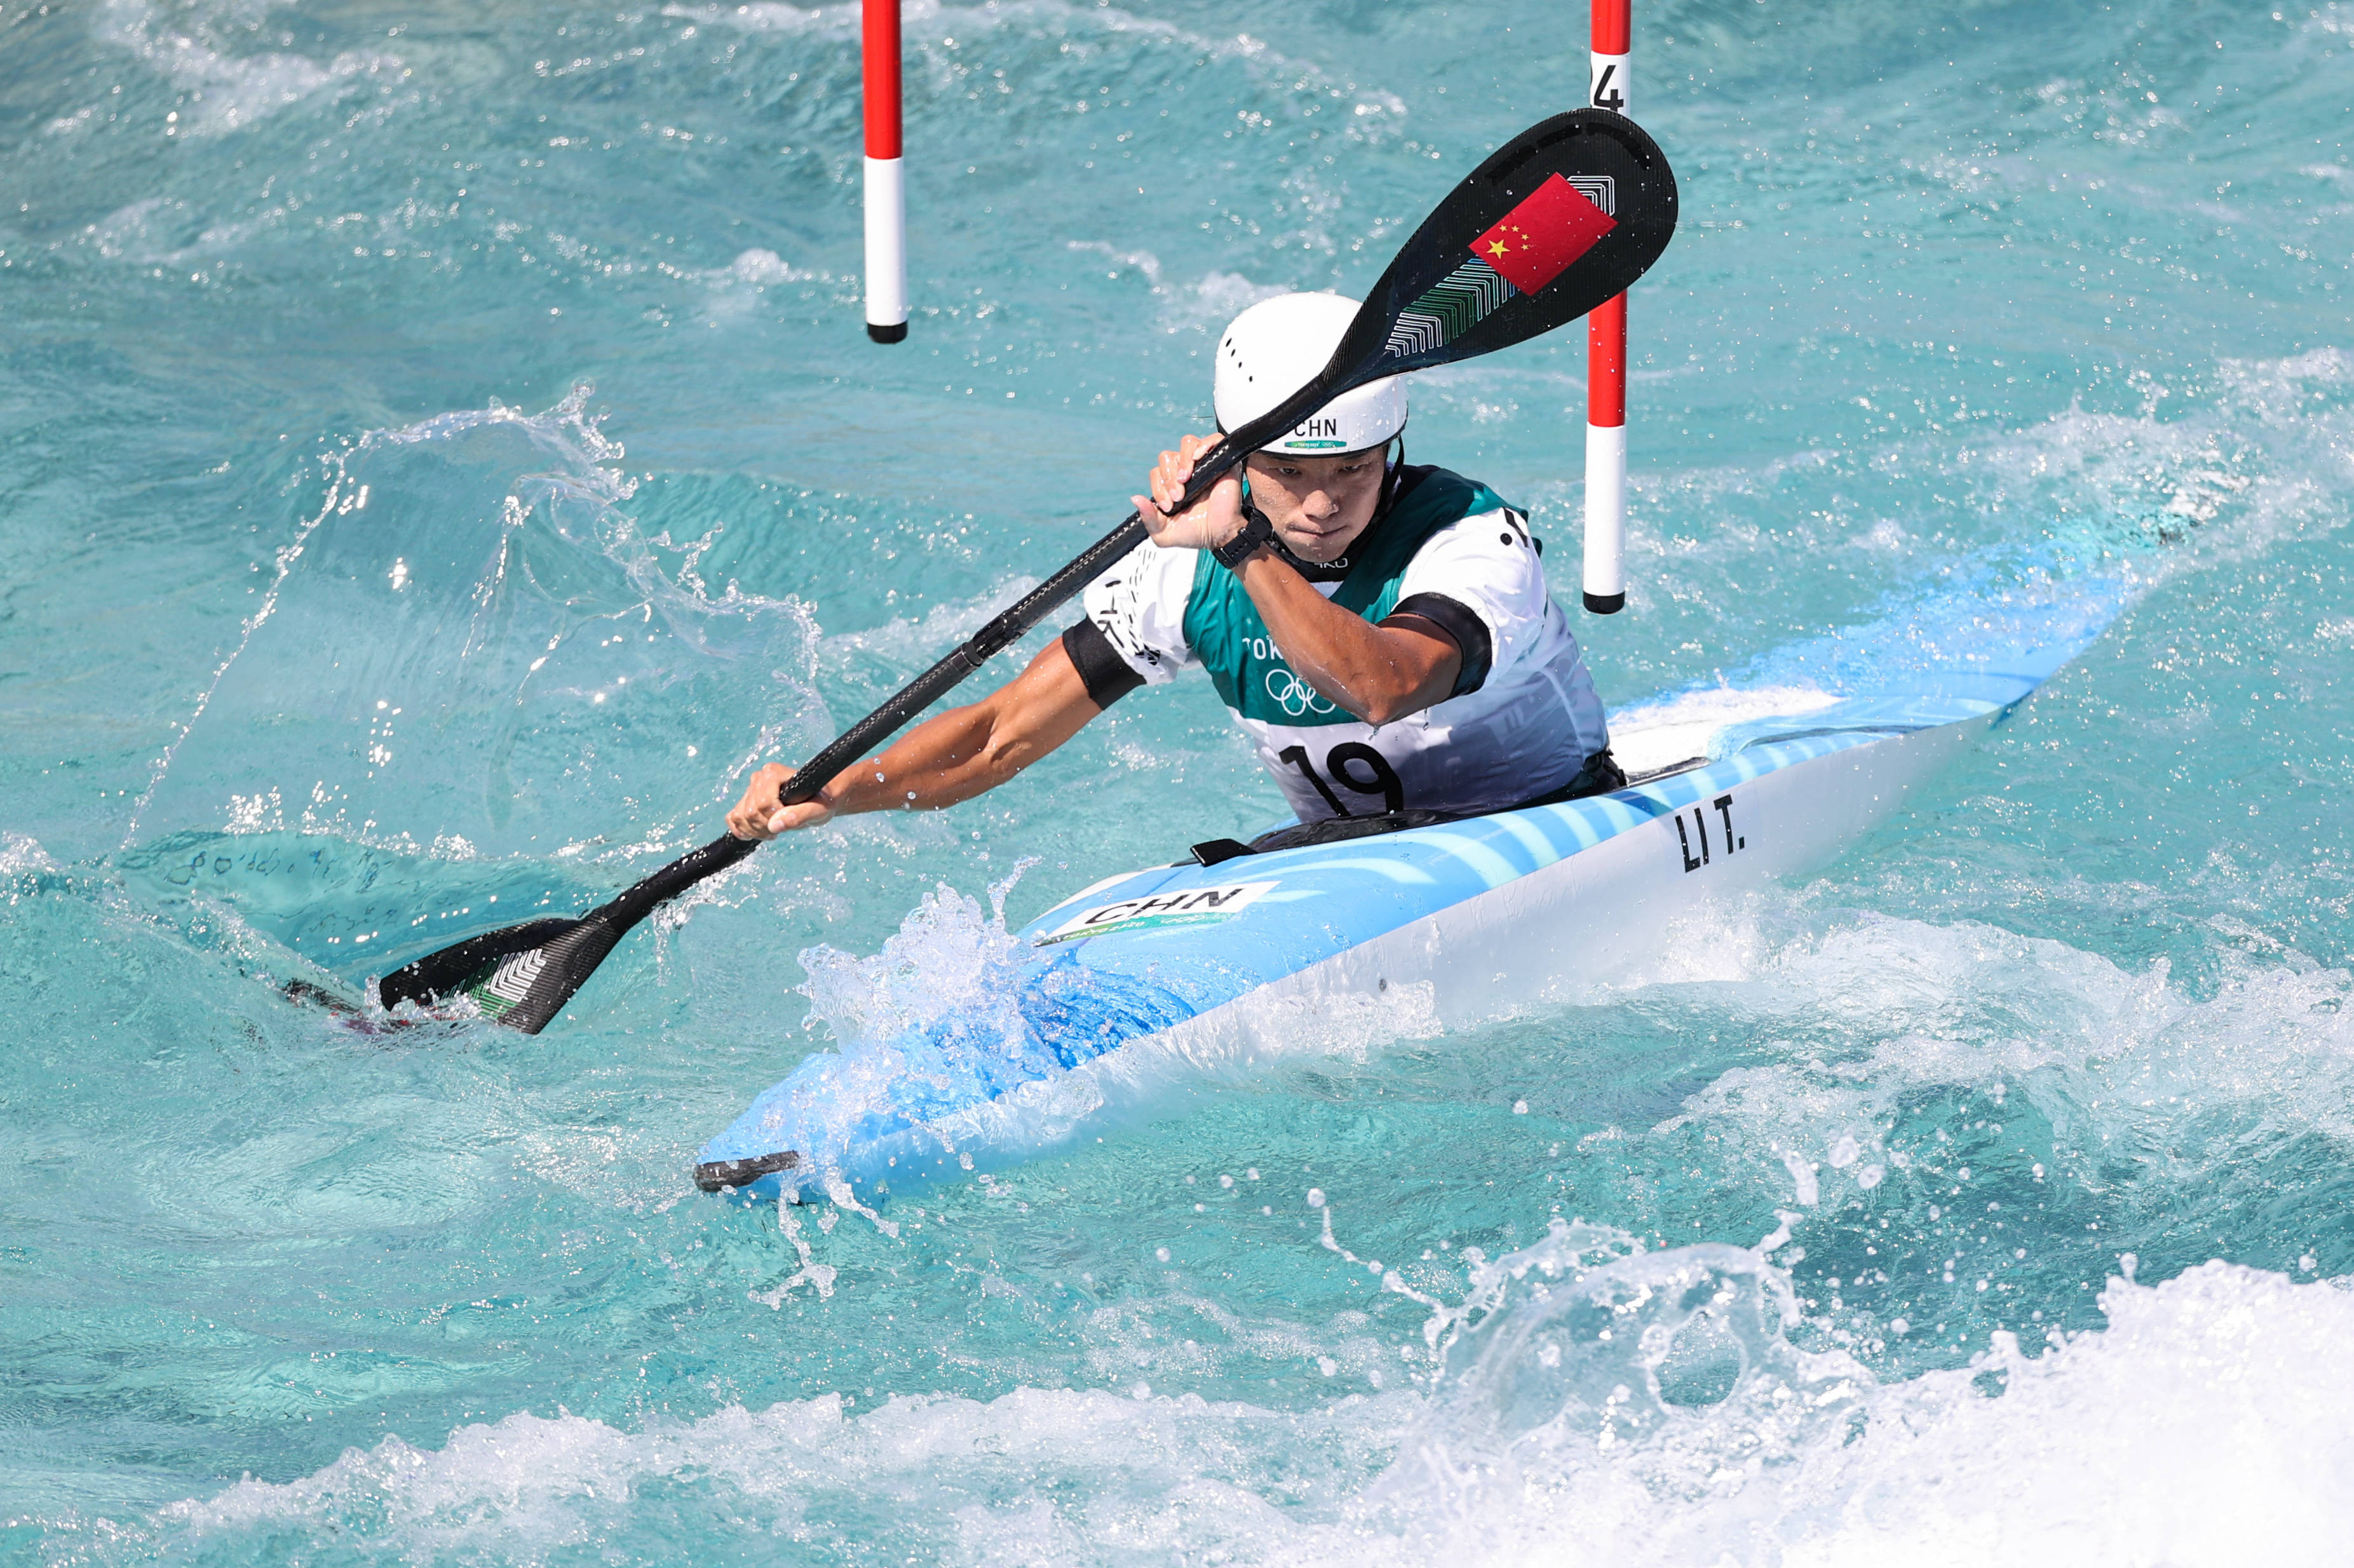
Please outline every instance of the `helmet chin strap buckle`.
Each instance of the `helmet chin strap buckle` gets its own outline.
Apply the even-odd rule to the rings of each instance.
[[[1243,483],[1242,509],[1246,535],[1257,535],[1264,528],[1264,544],[1280,559],[1311,582],[1336,581],[1346,577],[1355,552],[1330,563],[1310,562],[1293,552],[1251,493],[1247,460],[1270,450],[1262,449],[1247,455],[1238,471]],[[1380,493],[1373,514],[1359,538],[1371,532],[1391,511],[1405,488],[1405,442],[1402,429],[1382,442],[1384,468]],[[1244,549],[1228,565],[1235,567],[1249,550]],[[1217,427],[1220,438],[1231,437],[1223,421]],[[1241,543],[1240,535],[1225,549]],[[1219,548],[1211,553],[1223,560]]]

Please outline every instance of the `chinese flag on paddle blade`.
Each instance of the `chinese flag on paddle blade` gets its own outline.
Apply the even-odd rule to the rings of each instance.
[[[1556,172],[1474,243],[1471,252],[1524,293],[1534,295],[1616,227],[1616,222]]]

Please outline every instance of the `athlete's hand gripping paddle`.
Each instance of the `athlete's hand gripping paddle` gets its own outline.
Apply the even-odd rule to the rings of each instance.
[[[1391,375],[1469,359],[1527,340],[1572,321],[1631,287],[1663,252],[1677,222],[1677,186],[1663,154],[1633,122],[1602,110],[1584,109],[1545,120],[1506,143],[1446,197],[1407,241],[1370,293],[1331,362],[1314,379],[1261,418],[1226,435],[1199,457],[1179,511],[1192,506],[1244,458],[1349,389]],[[757,843],[725,834],[666,866],[579,919],[540,919],[473,937],[396,969],[378,982],[380,1004],[437,1006],[467,997],[484,1014],[530,1034],[539,1032],[572,997],[620,938],[661,904],[752,853]],[[803,764],[780,797],[788,804],[809,800],[842,772],[1036,625],[1147,537],[1135,514]],[[289,991],[315,1000],[323,994],[300,982]]]

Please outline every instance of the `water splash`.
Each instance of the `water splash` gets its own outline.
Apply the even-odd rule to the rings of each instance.
[[[943,885],[928,895],[875,957],[861,959],[823,945],[802,954],[812,1027],[831,1032],[839,1049],[813,1056],[753,1103],[728,1134],[801,1152],[830,1195],[846,1175],[872,1181],[897,1166],[900,1145],[955,1155],[954,1136],[939,1126],[947,1118],[989,1105],[1013,1090],[1054,1080],[1129,1042],[1191,1017],[1193,1007],[1165,987],[1085,969],[1067,952],[1042,956],[1006,929],[1003,904],[1028,862],[990,888],[990,907]]]
[[[1968,1366],[1884,1386],[1843,1358],[1794,1348],[1788,1281],[1745,1248],[1646,1249],[1610,1227],[1563,1224],[1534,1245],[1479,1266],[1466,1300],[1447,1311],[1446,1369],[1436,1387],[1286,1410],[1129,1389],[1021,1390],[989,1399],[898,1396],[854,1414],[855,1391],[628,1426],[562,1412],[460,1427],[436,1450],[391,1436],[292,1482],[248,1480],[121,1525],[65,1518],[51,1528],[111,1562],[193,1550],[224,1554],[284,1532],[331,1533],[358,1559],[544,1555],[626,1527],[651,1490],[692,1499],[788,1539],[852,1539],[880,1525],[873,1499],[887,1494],[894,1535],[951,1562],[1102,1562],[1107,1542],[1139,1562],[1214,1555],[1234,1563],[1332,1564],[1454,1560],[1638,1565],[1689,1563],[2083,1562],[2088,1538],[2110,1562],[2322,1561],[2349,1506],[2348,1440],[2335,1408],[2354,1337],[2354,1292],[2213,1263],[2155,1287],[2112,1278],[2101,1297],[2105,1330],[2049,1337],[2035,1353],[2007,1335]]]
[[[1424,1333],[1447,1360],[1434,1420],[1412,1444],[1387,1484],[1514,1494],[1538,1478],[1560,1478],[1567,1454],[1594,1455],[1663,1504],[1702,1499],[1797,1457],[1811,1444],[1843,1433],[1872,1378],[1848,1355],[1802,1352],[1787,1338],[1801,1314],[1787,1277],[1757,1250],[1713,1244],[1649,1252],[1638,1238],[1614,1228],[1557,1219],[1538,1245],[1475,1266],[1462,1304],[1434,1313]]]
[[[815,656],[816,623],[798,600],[707,588],[686,561],[673,567],[625,509],[639,484],[589,407],[588,384],[536,415],[497,403],[366,434],[320,457],[326,496],[276,556],[276,575],[195,708],[156,761],[124,835],[125,864],[183,852],[185,834],[239,836],[235,865],[278,844],[277,862],[292,868],[302,839],[331,838],[399,860],[535,859],[542,883],[567,858],[641,863],[708,833],[711,784],[701,754],[753,756],[784,736],[815,732],[824,713],[805,678]],[[329,877],[313,890],[323,905],[334,901]]]

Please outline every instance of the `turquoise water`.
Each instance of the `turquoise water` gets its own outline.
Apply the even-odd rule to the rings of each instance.
[[[1212,334],[1266,291],[1367,283],[1437,194],[1504,135],[1575,99],[1586,68],[1576,7],[1013,4],[908,9],[912,333],[885,350],[859,329],[855,7],[111,4],[0,6],[0,1553],[28,1563],[975,1562],[2292,1563],[2330,1561],[2354,1516],[2350,765],[2354,6],[1670,4],[1638,9],[1638,106],[1682,177],[1685,227],[1636,300],[1630,612],[1576,624],[1614,706],[1715,679],[1788,680],[1946,607],[2056,580],[2120,586],[2133,605],[2106,639],[1832,869],[1687,930],[1651,966],[1554,1009],[1447,1033],[1399,1009],[1322,1019],[1256,1075],[1207,1075],[1056,1154],[863,1213],[724,1206],[686,1182],[694,1149],[801,1057],[984,990],[1001,935],[1086,882],[1281,814],[1204,684],[1139,694],[1014,785],[953,812],[813,833],[625,943],[558,1027],[366,1038],[281,1002],[270,982],[320,970],[345,980],[514,912],[580,906],[712,832],[748,758],[808,751],[1116,520],[1149,454],[1204,413]],[[1412,451],[1486,478],[1574,556],[1584,356],[1574,333],[1421,381]]]

